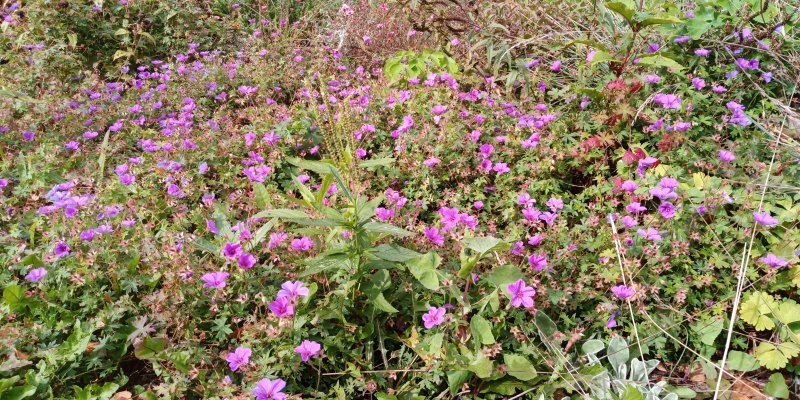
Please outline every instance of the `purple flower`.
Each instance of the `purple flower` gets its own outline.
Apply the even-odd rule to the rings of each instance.
[[[213,288],[222,289],[226,287],[226,279],[228,278],[229,274],[225,272],[213,272],[204,274],[200,279],[206,283],[202,286],[208,288]]]
[[[252,350],[248,348],[242,347],[238,347],[235,351],[228,354],[226,360],[229,364],[231,371],[237,371],[240,367],[249,363],[249,359],[252,354]]]
[[[300,355],[303,362],[307,362],[312,357],[316,357],[319,353],[321,349],[321,345],[317,342],[314,341],[304,340],[300,345],[294,348],[294,351]]]
[[[640,202],[632,202],[628,205],[627,205],[625,209],[629,212],[634,213],[636,214],[641,213],[647,210],[645,206],[641,206]]]
[[[65,242],[61,242],[57,243],[54,249],[54,255],[58,257],[63,257],[69,254],[71,249],[70,248]]]
[[[677,194],[670,189],[661,187],[657,187],[649,190],[649,193],[655,197],[664,200],[673,199],[677,198]]]
[[[294,303],[300,296],[307,297],[310,295],[310,290],[305,286],[303,282],[299,281],[285,281],[281,286],[281,290],[278,291],[277,296],[279,298],[288,298],[290,302]]]
[[[665,109],[681,109],[681,100],[678,96],[671,94],[658,94],[654,96],[653,101],[657,104],[661,105]]]
[[[46,269],[44,268],[37,268],[28,272],[28,273],[25,277],[26,280],[30,282],[37,282],[44,278],[47,274],[48,273]]]
[[[552,71],[560,71],[561,67],[561,62],[560,60],[556,60],[551,64],[550,69]]]
[[[638,186],[634,181],[630,180],[627,180],[622,183],[621,188],[626,191],[630,192],[634,192],[638,187]]]
[[[183,197],[183,193],[182,192],[178,186],[174,184],[170,184],[167,189],[167,193],[171,196],[176,197]]]
[[[762,263],[768,265],[772,267],[786,267],[788,264],[787,260],[779,257],[769,252],[768,255],[758,260]]]
[[[236,243],[228,242],[223,247],[223,255],[227,258],[232,260],[238,258],[242,253],[242,248],[240,244]]]
[[[545,255],[532,254],[528,259],[529,263],[534,270],[538,271],[548,266],[547,259]]]
[[[693,87],[697,90],[702,90],[706,85],[706,83],[704,79],[697,77],[696,77],[691,80]]]
[[[719,150],[718,155],[721,161],[726,162],[730,162],[736,159],[735,154],[727,150],[721,149],[723,150]]]
[[[383,207],[377,207],[375,210],[376,217],[377,219],[382,221],[386,221],[394,217],[395,215],[395,210],[393,209],[387,209]]]
[[[691,37],[689,36],[681,36],[676,38],[672,41],[675,43],[685,43],[691,40]]]
[[[431,157],[423,162],[424,165],[428,167],[432,167],[440,163],[442,161],[441,160],[435,157]]]
[[[511,305],[516,308],[523,306],[526,308],[532,307],[534,303],[533,298],[535,296],[536,292],[534,288],[526,285],[525,281],[521,279],[506,286],[506,290],[511,296]]]
[[[606,324],[606,328],[610,329],[616,327],[617,325],[616,316],[619,314],[616,312],[614,313],[612,313],[609,317]]]
[[[660,234],[656,229],[652,228],[648,228],[646,231],[642,229],[637,230],[637,234],[648,240],[657,241],[658,241],[662,240],[662,236]]]
[[[435,227],[424,227],[423,230],[424,233],[429,240],[435,244],[440,247],[444,245],[444,237],[439,233],[439,229]]]
[[[474,208],[478,210],[482,209],[484,207],[484,203],[481,201],[475,201],[473,204]]]
[[[564,208],[564,204],[562,200],[558,198],[555,198],[551,197],[546,203],[546,205],[552,210],[550,211],[556,212],[556,211]]]
[[[635,218],[634,218],[630,216],[624,216],[621,220],[621,221],[626,228],[631,228],[637,225],[638,225],[638,223]]]
[[[219,233],[218,229],[214,220],[210,219],[206,219],[206,223],[208,231],[216,235],[220,234]]]
[[[648,83],[653,84],[658,83],[661,81],[661,77],[657,75],[644,75],[644,80]]]
[[[22,133],[22,138],[27,141],[31,141],[35,139],[35,134],[34,132],[26,131]]]
[[[444,307],[430,307],[428,312],[422,316],[423,323],[426,329],[430,329],[443,323],[446,310]]]
[[[281,318],[294,315],[294,309],[293,305],[288,297],[280,297],[270,303],[269,308],[277,317]]]
[[[506,163],[497,163],[491,168],[499,175],[501,175],[510,171],[510,168],[508,167]]]
[[[709,55],[711,52],[710,50],[702,48],[701,48],[694,50],[694,54],[701,57],[705,57]]]
[[[244,269],[250,269],[256,264],[257,260],[254,256],[248,253],[244,253],[239,256],[237,261],[239,266]]]
[[[753,212],[754,221],[761,225],[770,227],[779,224],[779,221],[775,218],[771,216],[768,212]]]
[[[256,387],[251,393],[255,395],[257,400],[284,400],[288,397],[281,390],[286,386],[286,382],[281,379],[271,380],[266,378],[257,382]]]
[[[666,219],[670,219],[674,217],[675,213],[675,208],[673,204],[669,202],[665,202],[660,205],[658,209],[661,215]]]
[[[619,285],[611,287],[611,292],[616,296],[621,299],[627,299],[635,294],[635,290],[624,285]]]
[[[84,241],[91,241],[95,238],[95,233],[94,229],[88,229],[84,231],[83,231],[79,234],[79,238]]]
[[[295,251],[307,251],[311,250],[314,246],[314,242],[308,237],[304,236],[300,238],[291,241],[290,248]]]
[[[437,105],[432,108],[432,113],[437,116],[439,116],[443,114],[447,109],[447,107],[443,105]]]

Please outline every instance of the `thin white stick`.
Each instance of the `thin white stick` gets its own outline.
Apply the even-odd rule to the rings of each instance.
[[[617,229],[614,220],[613,214],[609,219],[613,232],[612,238],[614,239],[616,253],[617,253],[618,262],[622,275],[623,283],[627,288],[627,281],[623,265],[623,262],[621,254],[621,244],[618,238]],[[634,314],[630,300],[630,298],[626,298],[626,300],[634,330],[634,332],[638,347],[642,364],[646,368],[642,347],[638,332],[638,328],[636,323]],[[648,375],[646,376],[648,388],[650,384]],[[631,288],[633,283],[631,279]]]
[[[742,257],[734,302],[731,314],[729,328],[725,346],[724,348],[723,357],[719,366],[720,371],[715,388],[713,400],[717,400],[727,357],[733,332],[733,328],[737,315],[738,306],[740,301],[743,284],[745,277],[745,273],[751,257],[753,244],[757,230],[757,224],[754,224],[749,244],[745,242]],[[757,212],[761,212],[765,195],[773,167],[783,130],[784,118],[777,136],[776,135],[775,148],[773,151],[761,194]]]

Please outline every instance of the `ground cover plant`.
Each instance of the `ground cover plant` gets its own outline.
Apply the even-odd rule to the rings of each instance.
[[[566,399],[791,398],[800,392],[800,192],[798,6],[790,2],[751,0],[560,2],[497,1],[298,2],[290,1],[33,1],[0,2],[0,151],[0,264],[0,399],[196,399]]]

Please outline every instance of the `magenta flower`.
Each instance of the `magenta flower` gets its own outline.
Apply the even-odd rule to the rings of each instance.
[[[770,227],[779,224],[779,221],[775,218],[771,216],[768,212],[753,212],[754,221],[761,225]]]
[[[443,236],[439,233],[439,229],[435,227],[424,227],[423,230],[424,233],[429,240],[438,246],[443,246],[445,240]]]
[[[292,250],[299,251],[308,251],[314,247],[314,242],[309,238],[304,236],[300,238],[292,240],[290,246]]]
[[[551,211],[556,212],[556,211],[564,208],[564,204],[562,200],[558,198],[555,198],[551,197],[546,203],[547,206],[550,207]]]
[[[627,180],[622,183],[621,188],[626,191],[631,192],[635,191],[638,187],[638,186],[634,181],[630,180]]]
[[[54,249],[54,255],[58,257],[63,257],[69,254],[71,250],[69,246],[64,242],[61,242],[57,243]]]
[[[254,256],[248,253],[244,253],[239,256],[237,261],[239,266],[244,269],[250,269],[256,264],[257,260]]]
[[[722,149],[718,151],[718,155],[721,161],[726,162],[730,162],[736,159],[735,154],[730,151]]]
[[[213,272],[204,274],[200,279],[206,283],[202,286],[208,288],[213,288],[222,289],[226,287],[226,279],[228,278],[229,274],[225,272]]]
[[[289,298],[287,297],[280,297],[270,303],[269,308],[277,317],[281,318],[290,316],[294,315],[294,308]]]
[[[435,157],[431,157],[423,162],[424,165],[428,167],[432,167],[440,163],[442,161],[441,160]]]
[[[533,298],[536,293],[535,289],[526,285],[525,281],[521,279],[506,286],[506,290],[511,296],[511,305],[516,308],[523,306],[526,308],[532,307],[534,303]]]
[[[281,286],[281,290],[278,290],[277,297],[282,298],[288,298],[293,304],[300,296],[307,297],[310,295],[310,290],[306,287],[303,282],[299,281],[285,281]]]
[[[251,393],[255,395],[257,400],[285,400],[288,396],[281,391],[286,386],[286,382],[281,379],[271,380],[266,378],[257,382],[256,387]]]
[[[30,282],[37,282],[44,278],[47,274],[48,273],[46,269],[44,268],[37,268],[28,272],[28,273],[25,277],[26,280]]]
[[[616,296],[621,299],[627,299],[635,294],[635,289],[631,288],[624,285],[619,285],[611,287],[611,292]]]
[[[675,208],[673,204],[669,202],[665,202],[660,205],[658,209],[661,215],[666,219],[670,219],[674,217],[675,213]]]
[[[545,255],[532,254],[528,259],[529,263],[534,270],[539,271],[548,266],[547,259]]]
[[[251,349],[243,347],[238,347],[235,351],[228,354],[226,360],[229,364],[230,369],[235,372],[242,366],[249,363],[249,358],[252,353]]]
[[[499,175],[501,175],[510,171],[510,168],[508,167],[506,163],[497,163],[491,168]]]
[[[294,348],[295,352],[300,354],[301,358],[303,362],[307,362],[312,357],[316,357],[319,353],[321,349],[321,345],[317,342],[313,341],[305,340],[300,345]]]
[[[223,247],[223,255],[227,258],[232,260],[238,258],[242,253],[242,248],[240,244],[236,243],[228,242]]]
[[[645,239],[654,241],[658,241],[662,240],[662,236],[660,234],[656,229],[652,228],[648,228],[646,231],[642,229],[637,230],[637,234],[641,236]]]
[[[428,312],[422,316],[423,323],[426,329],[430,329],[443,323],[446,310],[444,307],[430,307]]]
[[[653,101],[657,104],[661,105],[665,109],[681,109],[681,100],[678,96],[671,94],[658,94],[654,96]]]
[[[432,113],[437,116],[439,116],[443,114],[447,109],[447,107],[443,105],[437,105],[432,108]]]
[[[641,213],[647,210],[645,206],[641,206],[640,202],[632,202],[628,205],[627,205],[625,209],[629,212],[634,213],[636,214]]]
[[[550,67],[551,71],[560,71],[561,67],[561,61],[559,60],[557,60],[553,62]]]
[[[634,218],[630,216],[625,216],[623,217],[622,217],[621,221],[626,228],[631,228],[637,225],[638,225],[638,223],[635,218]]]
[[[788,264],[787,260],[786,260],[775,255],[776,254],[769,253],[768,255],[759,259],[761,263],[768,265],[772,267],[786,267]]]

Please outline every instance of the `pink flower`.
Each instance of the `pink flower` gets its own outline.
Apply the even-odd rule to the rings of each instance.
[[[297,251],[308,251],[314,247],[314,242],[309,238],[304,236],[298,239],[292,240],[290,246],[292,250]]]
[[[433,157],[431,157],[423,162],[424,165],[428,167],[432,167],[440,163],[441,160],[437,158]]]
[[[226,360],[229,364],[230,369],[235,372],[242,366],[249,363],[249,358],[252,353],[251,349],[243,347],[238,347],[235,351],[228,354]]]
[[[318,355],[321,349],[321,345],[317,342],[313,341],[305,340],[298,346],[293,350],[297,353],[299,353],[303,362],[308,362],[309,359]]]
[[[28,273],[25,277],[26,280],[30,282],[37,282],[44,278],[47,274],[48,273],[46,269],[44,268],[37,268],[28,272]]]
[[[721,161],[726,162],[731,162],[731,161],[735,160],[735,156],[733,152],[726,150],[723,149],[719,150],[718,155]]]
[[[638,187],[638,186],[634,181],[630,180],[626,180],[621,186],[622,189],[626,191],[631,192],[635,191]]]
[[[287,297],[280,297],[270,303],[269,308],[277,317],[281,318],[290,316],[294,315],[294,308],[289,298]]]
[[[648,240],[657,241],[658,241],[662,240],[662,236],[660,234],[656,229],[652,228],[648,228],[646,231],[642,229],[637,230],[637,234]]]
[[[635,294],[635,290],[624,285],[619,285],[611,287],[611,292],[616,296],[621,299],[627,299]]]
[[[248,253],[244,253],[238,257],[238,261],[237,261],[239,266],[244,269],[250,269],[256,264],[257,260],[254,256]]]
[[[506,163],[497,163],[491,168],[499,175],[501,175],[510,171],[510,168],[508,167]]]
[[[223,255],[227,258],[232,260],[238,258],[242,253],[242,249],[240,244],[228,242],[224,245],[223,250]],[[216,226],[213,227],[216,229]]]
[[[226,287],[226,279],[228,278],[229,274],[225,272],[213,272],[205,274],[200,279],[206,283],[202,286],[208,288],[213,288],[222,289]]]
[[[528,259],[529,263],[534,270],[538,271],[548,266],[546,256],[537,254],[533,254]]]
[[[771,216],[768,212],[753,212],[754,221],[761,225],[770,227],[779,224],[779,221],[775,218]]]
[[[307,297],[310,295],[310,290],[305,286],[303,282],[299,281],[285,281],[281,286],[281,290],[278,290],[277,297],[282,298],[288,298],[291,302],[295,302],[300,296]]]
[[[430,307],[428,313],[424,314],[422,317],[423,322],[426,329],[430,329],[443,323],[446,310],[444,307]]]
[[[265,378],[256,383],[256,388],[251,393],[255,395],[257,400],[284,400],[288,397],[283,393],[280,391],[286,386],[286,382],[281,379],[271,380]]]
[[[534,303],[533,298],[536,293],[535,288],[527,286],[524,280],[520,279],[517,281],[506,286],[506,290],[511,296],[511,305],[516,308],[523,306],[526,308],[532,307]]]
[[[444,245],[444,238],[439,232],[438,228],[434,227],[424,227],[423,230],[424,233],[429,240],[435,244],[440,247]]]

